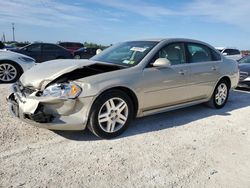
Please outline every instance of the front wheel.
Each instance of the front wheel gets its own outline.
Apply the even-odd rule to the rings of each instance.
[[[230,85],[226,82],[228,81],[223,80],[221,81],[217,84],[212,97],[208,103],[209,105],[210,106],[214,108],[219,109],[223,107],[226,103],[228,99],[229,93],[229,89],[230,89],[228,85]]]
[[[98,98],[94,103],[90,114],[90,118],[88,126],[89,130],[99,137],[103,138],[108,139],[115,137],[123,133],[126,129],[131,121],[132,120],[134,111],[133,110],[133,105],[131,99],[123,92],[119,90],[113,90],[106,92],[99,97]]]
[[[0,83],[12,83],[17,81],[21,75],[22,73],[21,69],[15,64],[11,62],[5,62],[7,63],[3,62],[5,63],[0,63]]]

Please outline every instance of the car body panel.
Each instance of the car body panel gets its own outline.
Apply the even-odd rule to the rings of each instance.
[[[71,53],[66,49],[58,45],[50,43],[35,43],[31,44],[19,49],[13,49],[12,51],[29,56],[33,58],[39,63],[50,60],[59,59],[57,58],[64,59],[70,59],[73,57]],[[47,49],[46,47],[47,45]]]
[[[157,68],[153,67],[144,69],[143,74],[143,93],[144,91],[143,100],[143,104],[142,108],[145,110],[156,108],[164,106],[168,106],[185,102],[190,98],[186,93],[188,91],[188,87],[187,83],[189,78],[189,64],[182,64],[184,65],[173,66],[165,68]],[[185,93],[185,95],[182,94]]]
[[[37,96],[37,93],[42,91],[53,81],[64,74],[83,67],[88,67],[97,64],[108,66],[111,64],[107,63],[90,60],[60,60],[47,62],[32,69],[22,76],[20,80],[24,87],[30,87],[34,89],[33,94],[24,97],[29,99],[36,100],[38,104],[34,102],[28,102],[21,106],[22,110],[26,109],[24,114],[28,115],[35,111],[39,111],[41,106],[51,115],[55,116],[54,120],[48,124],[46,123],[35,123],[37,126],[52,129],[73,130],[85,128],[88,121],[90,111],[95,100],[104,92],[110,89],[117,88],[125,88],[134,94],[138,102],[138,109],[135,115],[138,117],[166,111],[204,102],[209,101],[218,82],[224,77],[230,78],[231,88],[237,87],[239,77],[239,70],[236,62],[228,59],[221,56],[221,61],[197,63],[193,65],[189,63],[174,65],[167,67],[149,67],[153,58],[158,51],[165,46],[174,42],[189,42],[203,44],[214,50],[213,47],[205,43],[188,39],[160,39],[158,44],[141,60],[139,64],[129,68],[123,68],[109,72],[104,72],[77,79],[72,81],[82,88],[82,92],[75,100],[69,100],[54,98]],[[18,95],[14,91],[9,98],[10,104],[13,96]]]
[[[240,78],[239,82],[238,87],[246,88],[250,88],[250,61],[246,61],[245,62],[245,58],[246,58],[246,60],[250,59],[249,57],[250,57],[250,56],[249,56],[243,58],[241,58],[243,59],[239,61],[240,77]]]
[[[222,47],[217,47],[216,49],[220,51],[222,55],[223,54],[226,58],[231,59],[237,61],[242,58],[242,54],[241,53],[238,49],[234,48]]]
[[[71,61],[73,60],[54,60],[50,61],[44,62],[42,66],[37,66],[27,72],[27,74],[22,75],[20,79],[23,84],[27,86],[31,86],[35,88],[36,89],[41,89],[43,82],[47,84],[55,79],[61,75],[76,69],[79,68],[90,65],[96,63],[92,61],[80,60]],[[49,69],[47,68],[50,67]]]
[[[3,61],[11,61],[16,63],[21,67],[23,72],[25,72],[35,65],[36,65],[35,60],[32,58],[28,56],[21,54],[10,51],[4,50],[0,50],[0,62]],[[21,60],[20,57],[29,58],[32,60],[30,62],[26,62]]]

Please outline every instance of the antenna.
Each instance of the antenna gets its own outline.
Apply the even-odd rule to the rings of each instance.
[[[12,27],[13,37],[13,41],[15,41],[15,23],[12,23]]]

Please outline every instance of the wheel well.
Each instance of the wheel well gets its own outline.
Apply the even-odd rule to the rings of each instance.
[[[0,63],[8,63],[13,64],[17,67],[18,67],[21,72],[21,74],[24,72],[22,68],[19,64],[14,61],[10,60],[0,60]]]
[[[124,87],[114,87],[112,88],[111,88],[107,90],[106,90],[103,92],[102,93],[112,90],[118,90],[122,91],[128,95],[132,101],[134,109],[134,117],[136,117],[138,109],[138,100],[136,95],[131,89]]]
[[[225,81],[228,83],[229,90],[231,87],[231,81],[229,77],[225,76],[221,78],[220,81],[224,80]]]

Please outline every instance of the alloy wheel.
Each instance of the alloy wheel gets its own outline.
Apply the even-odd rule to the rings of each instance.
[[[119,98],[112,98],[108,100],[102,105],[102,106],[99,111],[98,118],[98,122],[102,130],[108,133],[112,133],[117,131],[121,129],[125,124],[128,118],[128,114],[129,114],[128,110],[128,106],[126,102],[123,99]]]
[[[6,64],[0,64],[0,81],[7,82],[9,82],[15,79],[17,75],[17,71],[15,67],[13,65],[5,63]]]
[[[227,85],[225,83],[221,83],[217,88],[215,96],[215,100],[216,104],[220,106],[224,104],[227,98],[228,92]]]

